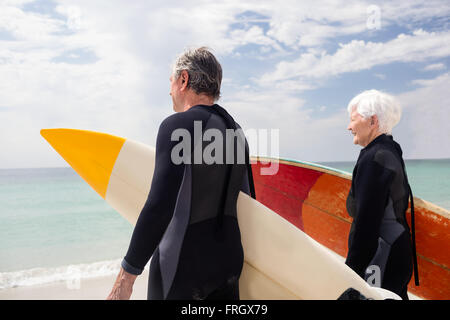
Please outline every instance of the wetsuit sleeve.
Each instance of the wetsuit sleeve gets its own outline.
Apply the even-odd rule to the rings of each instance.
[[[243,176],[243,180],[241,188],[241,191],[247,194],[248,195],[250,195],[250,184],[248,172],[248,169],[246,169],[245,174]]]
[[[156,147],[155,169],[148,198],[140,214],[133,232],[128,251],[121,264],[122,268],[129,273],[137,275],[141,273],[158,245],[172,217],[178,191],[181,183],[184,165],[175,165],[171,160],[171,151],[173,147],[179,141],[171,141],[171,135],[173,130],[180,127],[176,117],[168,117],[161,125],[158,132]]]
[[[390,186],[392,183],[394,172],[384,167],[373,160],[369,160],[359,164],[355,180],[354,189],[354,195],[356,203],[356,211],[354,223],[354,229],[346,261],[345,263],[363,278],[365,277],[365,271],[376,252],[378,245],[379,232],[384,213],[388,200]]]
[[[239,124],[236,123],[236,129],[241,131],[243,135],[242,137],[244,142],[245,154],[245,158],[246,168],[245,173],[243,177],[243,183],[242,181],[241,191],[252,197],[256,199],[255,191],[254,182],[251,163],[250,158],[249,150],[249,146],[246,138]]]
[[[255,194],[254,185],[253,175],[252,170],[249,154],[249,147],[247,141],[244,136],[245,142],[245,148],[246,160],[245,158],[246,168],[245,173],[243,176],[243,180],[241,188],[241,191],[254,198],[256,198]]]

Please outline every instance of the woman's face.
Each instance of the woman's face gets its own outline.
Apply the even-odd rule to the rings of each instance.
[[[356,108],[354,107],[350,116],[350,122],[346,130],[350,130],[354,137],[353,143],[366,147],[373,139],[373,123],[374,119],[371,117],[366,119],[356,111]]]

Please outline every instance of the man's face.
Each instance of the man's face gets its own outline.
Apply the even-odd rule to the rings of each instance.
[[[173,104],[173,110],[176,112],[180,112],[179,107],[179,89],[178,82],[175,76],[176,75],[171,75],[170,80],[170,94],[172,98]]]
[[[188,75],[187,71],[183,70],[180,74],[178,78],[173,73],[170,79],[171,86],[170,90],[170,94],[172,98],[173,104],[173,110],[176,112],[184,112],[185,102],[184,100],[186,95],[187,89],[187,85]]]
[[[350,116],[350,122],[347,128],[354,136],[353,143],[360,145],[364,147],[368,145],[370,141],[370,139],[372,132],[370,124],[371,118],[365,119],[362,115],[357,112],[355,107],[353,107],[353,110]]]

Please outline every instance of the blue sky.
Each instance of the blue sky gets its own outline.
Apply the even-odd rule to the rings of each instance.
[[[207,46],[216,54],[224,69],[221,104],[230,111],[244,129],[258,129],[279,130],[279,157],[315,162],[356,160],[360,147],[352,145],[352,138],[346,130],[348,119],[346,107],[353,96],[366,89],[378,89],[395,95],[403,107],[403,118],[393,132],[394,138],[403,146],[405,158],[450,158],[450,73],[450,3],[446,1],[381,1],[377,2],[332,0],[314,2],[304,1],[250,1],[246,0],[214,1],[99,1],[1,0],[0,5],[0,140],[2,147],[0,168],[67,166],[38,133],[41,128],[66,127],[106,132],[153,145],[160,121],[172,113],[169,84],[171,65],[177,55],[186,47]],[[258,154],[257,146],[252,146],[252,154]]]

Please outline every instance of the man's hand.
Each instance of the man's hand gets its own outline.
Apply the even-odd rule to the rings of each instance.
[[[107,300],[129,300],[131,296],[132,292],[132,288],[134,284],[134,282],[137,277],[136,275],[131,274],[127,272],[122,268],[121,268],[110,294],[107,298]]]

